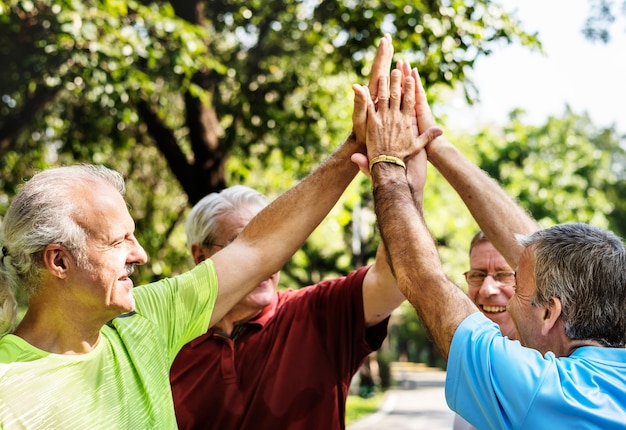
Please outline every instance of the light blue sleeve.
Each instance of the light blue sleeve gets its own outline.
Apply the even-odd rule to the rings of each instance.
[[[512,341],[502,336],[498,326],[480,313],[476,313],[463,320],[454,335],[449,356],[445,389],[448,406],[477,428],[481,429],[497,429],[520,428],[526,417],[549,369],[554,367],[554,355],[548,354],[544,357],[536,350],[522,347],[518,341]]]

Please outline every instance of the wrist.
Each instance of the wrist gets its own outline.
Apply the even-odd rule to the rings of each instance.
[[[457,148],[444,138],[440,136],[429,143],[425,148],[428,161],[435,165],[436,165],[438,160],[445,158],[448,153],[450,149],[455,150]]]
[[[390,164],[402,167],[406,173],[406,165],[402,159],[391,155],[382,154],[370,159],[369,166],[370,174],[375,166],[380,163]]]
[[[398,189],[406,187],[409,191],[409,184],[407,175],[405,170],[398,165],[393,163],[385,163],[381,162],[374,165],[371,174],[372,183],[373,189],[386,188],[388,187]]]

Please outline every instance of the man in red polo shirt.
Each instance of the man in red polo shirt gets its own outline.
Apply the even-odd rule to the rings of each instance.
[[[345,402],[351,380],[366,357],[380,346],[386,335],[388,316],[404,299],[395,284],[383,255],[379,251],[379,257],[371,267],[358,269],[347,276],[297,290],[277,290],[279,272],[273,275],[242,300],[206,334],[192,341],[181,350],[172,367],[171,380],[178,424],[181,429],[328,429],[344,428]],[[192,209],[187,224],[187,233],[194,258],[197,264],[228,244],[266,204],[264,197],[252,189],[242,186],[235,186],[205,197]]]
[[[178,424],[181,429],[257,430],[298,429],[331,430],[345,428],[345,403],[352,378],[368,355],[379,348],[386,335],[388,318],[392,311],[404,301],[389,268],[381,245],[374,265],[356,270],[347,276],[297,290],[277,291],[279,273],[274,274],[243,299],[205,334],[186,345],[178,355],[171,369],[171,382]],[[248,187],[235,186],[206,197],[194,206],[187,221],[187,238],[196,264],[226,246],[267,203],[264,197]],[[373,67],[370,83],[372,98],[376,97],[378,76],[389,71],[393,51],[390,38],[386,37],[381,40]],[[416,179],[415,190],[422,191],[426,176]],[[364,141],[364,130],[355,130],[357,141]]]

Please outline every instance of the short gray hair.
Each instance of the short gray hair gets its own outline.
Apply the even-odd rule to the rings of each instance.
[[[486,242],[491,243],[489,239],[487,237],[482,230],[479,230],[473,237],[470,243],[469,252],[470,257],[471,253],[475,246],[476,246],[481,243]]]
[[[72,251],[79,264],[86,263],[85,255],[86,233],[81,226],[76,223],[74,216],[77,211],[77,201],[75,193],[77,185],[104,183],[111,185],[124,196],[125,186],[123,178],[118,172],[99,165],[77,165],[47,169],[35,175],[23,185],[13,200],[0,227],[0,334],[10,330],[14,326],[16,309],[15,292],[22,287],[29,297],[37,293],[41,283],[42,253],[47,244],[60,243]]]
[[[267,206],[268,202],[265,196],[253,189],[242,185],[236,185],[225,189],[217,193],[211,193],[200,200],[192,209],[186,221],[186,231],[187,241],[189,248],[195,244],[210,243],[214,241],[219,231],[221,220],[225,217],[238,212],[245,208],[252,206],[259,206],[262,208]]]
[[[574,340],[594,340],[608,347],[623,347],[626,343],[626,250],[621,239],[612,233],[583,223],[570,223],[555,226],[538,231],[529,236],[521,236],[517,238],[521,245],[529,248],[534,252],[536,292],[531,302],[535,306],[547,303],[552,296],[560,298],[562,305],[562,316],[567,336]]]

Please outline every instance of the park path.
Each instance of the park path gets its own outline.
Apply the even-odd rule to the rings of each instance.
[[[401,381],[398,386],[386,392],[380,410],[375,413],[347,426],[347,430],[448,430],[452,429],[454,414],[447,406],[444,393],[445,371],[419,366],[410,366],[408,362],[406,367],[392,366],[392,374],[395,380]]]

